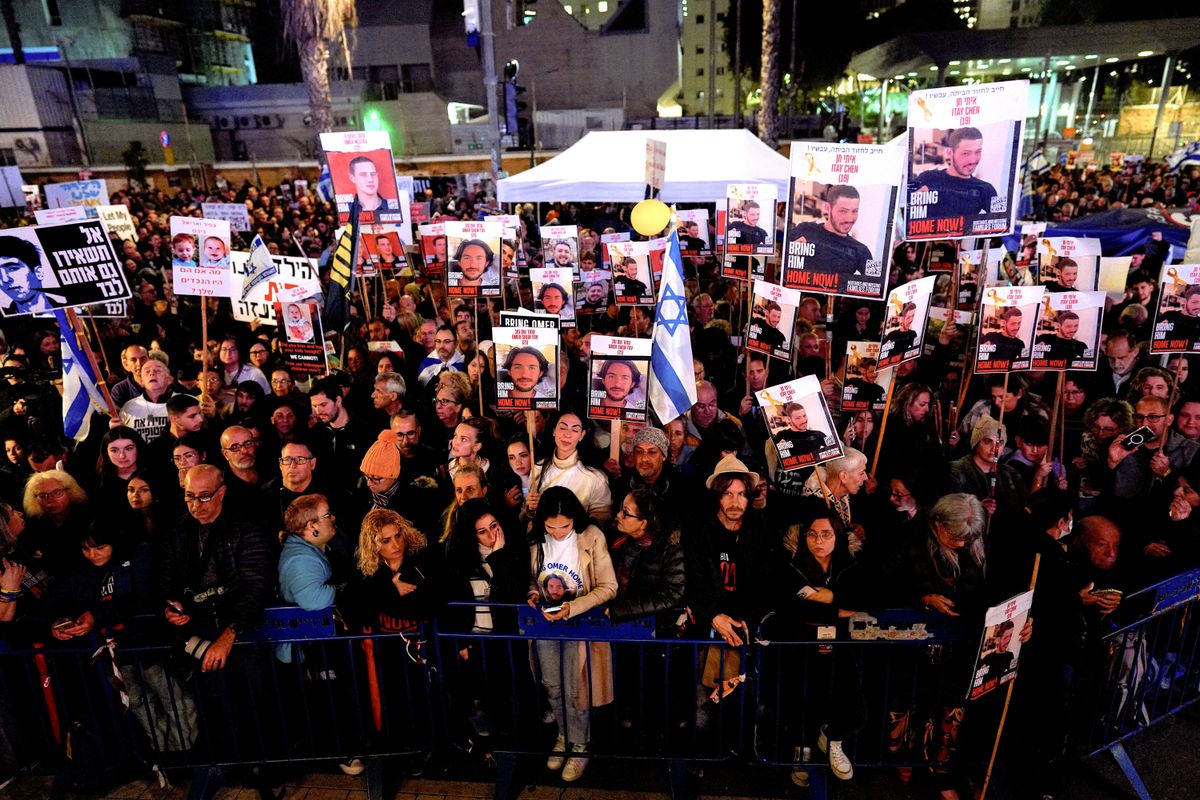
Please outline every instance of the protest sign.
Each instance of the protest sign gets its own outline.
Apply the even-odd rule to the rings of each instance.
[[[682,209],[677,211],[679,222],[678,228],[681,251],[681,256],[697,256],[712,254],[712,246],[710,242],[709,219],[709,211],[705,207],[696,209]]]
[[[27,204],[27,199],[23,188],[25,182],[20,172],[20,168],[15,166],[0,167],[0,207],[9,207],[24,208]]]
[[[650,361],[653,344],[651,339],[623,338],[598,335],[592,335],[591,345],[590,382],[588,416],[594,419],[645,422],[647,418],[647,404]]]
[[[779,456],[781,469],[786,472],[843,456],[843,447],[836,431],[817,377],[810,375],[789,382],[766,388],[757,392],[757,399],[766,419],[769,433]]]
[[[1039,307],[1038,319],[1030,369],[1053,371],[1076,370],[1094,371],[1098,368],[1099,340],[1106,295],[1102,292],[1069,292],[1046,292]]]
[[[101,222],[93,219],[48,226],[16,228],[0,231],[0,314],[7,317],[49,312],[55,309],[89,305],[128,298],[132,295],[124,272]]]
[[[208,219],[224,220],[229,222],[231,231],[246,232],[251,231],[249,214],[245,205],[240,203],[215,203],[205,202],[201,204],[203,216]]]
[[[276,318],[282,321],[284,336],[277,342],[284,365],[293,375],[322,376],[329,372],[320,315],[316,304],[295,302],[283,303],[276,302],[272,306]]]
[[[979,339],[976,355],[976,370],[978,374],[999,373],[1029,369],[1037,314],[1039,305],[1045,293],[1044,287],[998,287],[985,289],[980,304]]]
[[[1097,289],[1104,292],[1115,301],[1119,301],[1125,298],[1128,275],[1131,268],[1132,258],[1128,256],[1119,256],[1115,257],[1100,257],[1099,262],[1099,275],[1097,283]]]
[[[611,291],[612,279],[611,272],[606,269],[591,270],[581,271],[581,279],[576,288],[576,315],[601,314],[607,312]]]
[[[277,325],[274,303],[298,302],[321,295],[321,289],[315,262],[305,257],[298,257],[273,255],[272,259],[278,271],[275,276],[251,288],[244,299],[240,299],[245,277],[251,272],[250,253],[235,251],[231,254],[231,284],[239,289],[231,298],[235,320],[246,322],[258,320],[261,324]]]
[[[89,180],[46,184],[44,188],[47,200],[46,207],[52,209],[76,206],[88,209],[88,217],[95,217],[95,207],[109,204],[109,196],[104,179],[91,179]]]
[[[791,151],[791,175],[782,284],[787,287],[821,293],[882,299],[885,291],[902,170],[902,151],[896,146],[794,142]]]
[[[1037,240],[1036,251],[1039,261],[1038,280],[1050,292],[1073,291],[1094,291],[1097,287],[1101,249],[1100,240],[1091,238],[1059,237],[1042,237]]]
[[[501,226],[500,274],[506,279],[520,277],[517,261],[517,254],[521,247],[521,223],[518,215],[490,215],[485,217],[485,221],[492,221],[499,222]]]
[[[448,254],[444,223],[429,223],[418,227],[419,243],[423,265],[422,272],[427,277],[444,276]]]
[[[616,242],[625,242],[630,241],[632,235],[628,232],[617,232],[619,233],[603,234],[600,237],[599,254],[602,266],[611,267],[611,263],[608,257],[608,244]]]
[[[932,241],[927,243],[921,243],[928,249],[925,251],[926,267],[926,273],[934,273],[953,272],[958,263],[958,244],[953,241]]]
[[[727,256],[722,259],[721,277],[740,280],[762,280],[766,278],[766,256]]]
[[[573,280],[579,269],[579,253],[578,230],[577,226],[544,226],[540,228],[544,265],[548,267],[571,270]]]
[[[403,224],[405,220],[397,183],[389,135],[386,131],[321,132],[320,140],[327,157],[338,211],[338,225],[345,225],[349,220],[350,206],[356,196],[360,204],[359,224],[373,224],[378,223]]]
[[[615,302],[618,306],[654,304],[654,284],[650,262],[650,243],[644,241],[611,243],[607,245],[613,274],[613,287]]]
[[[559,318],[550,315],[502,313],[500,326],[493,326],[492,336],[495,347],[495,363],[497,379],[497,408],[502,411],[552,409],[557,408],[558,400]]]
[[[907,189],[905,203],[905,240],[946,239],[1009,233],[1012,229],[1024,123],[1027,112],[1028,80],[915,90],[909,95],[908,127]]]
[[[882,412],[885,408],[887,391],[893,376],[893,370],[878,371],[879,342],[853,341],[847,343],[847,349],[844,366],[841,410],[845,412],[869,411]]]
[[[1160,293],[1150,345],[1150,353],[1193,352],[1200,350],[1200,265],[1164,265],[1161,271],[1159,285]]]
[[[1031,269],[1036,269],[1038,260],[1037,255],[1038,240],[1043,236],[1048,224],[1044,222],[1019,222],[1020,241],[1016,259],[1017,265],[1021,267],[1027,267]]]
[[[985,614],[984,628],[967,696],[968,700],[975,700],[1016,678],[1022,644],[1020,635],[1031,610],[1034,592],[1030,590],[1017,595],[1002,603],[987,610]]]
[[[797,310],[801,299],[800,292],[756,279],[753,286],[753,296],[751,314],[747,331],[746,347],[786,361],[791,360],[791,342]]]
[[[210,220],[202,218],[172,216],[170,220],[172,259],[173,291],[177,296],[207,296],[230,297],[233,291],[232,274],[230,270],[230,224],[224,220]]]
[[[447,295],[452,296],[499,296],[501,291],[499,267],[502,225],[497,221],[451,221],[444,223],[449,259],[447,271]]]
[[[40,209],[34,210],[35,220],[38,225],[48,225],[86,219],[87,215],[84,208],[80,206],[65,206],[56,208]]]
[[[950,309],[933,305],[930,310],[923,351],[926,356],[940,351],[947,363],[961,368],[965,362],[966,343],[973,338],[972,329],[974,315],[970,312]]]
[[[724,233],[725,254],[730,255],[773,255],[775,248],[775,229],[776,187],[771,184],[731,184],[727,187],[726,208],[726,225]]]
[[[137,242],[136,228],[127,206],[120,204],[118,205],[104,205],[96,207],[97,216],[104,224],[109,233],[116,236],[123,241]]]
[[[878,368],[883,369],[915,358],[921,355],[931,295],[937,276],[929,276],[901,285],[889,293],[878,358]]]
[[[559,316],[562,328],[573,328],[576,324],[573,290],[572,270],[568,268],[554,267],[530,268],[530,276],[534,300],[534,309],[539,312]]]
[[[414,178],[410,175],[396,175],[398,204],[400,209],[410,209],[414,195]],[[404,222],[396,225],[395,229],[401,242],[407,246],[414,245],[413,234],[413,222],[410,218]],[[372,224],[382,224],[381,220]]]
[[[373,225],[360,227],[360,255],[375,268],[385,270],[389,273],[398,272],[408,265],[403,244],[396,226]]]

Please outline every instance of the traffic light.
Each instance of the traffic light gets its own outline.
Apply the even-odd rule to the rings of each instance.
[[[533,129],[532,114],[528,98],[523,96],[527,90],[524,86],[507,81],[504,85],[505,115],[505,124],[506,134],[512,136],[517,149],[528,149],[532,147],[533,137]]]

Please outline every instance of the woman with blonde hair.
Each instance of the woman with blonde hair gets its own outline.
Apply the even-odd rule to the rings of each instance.
[[[438,587],[425,537],[409,520],[392,510],[384,508],[374,508],[365,515],[361,525],[356,556],[362,578],[347,590],[347,609],[351,618],[359,622],[364,632],[398,633],[407,634],[416,633],[436,612]]]
[[[44,567],[50,574],[60,574],[76,566],[81,557],[75,538],[76,532],[90,528],[92,520],[87,494],[73,476],[64,471],[56,469],[32,474],[25,485],[23,505],[27,522],[21,542],[22,551],[31,553],[40,552],[44,558]]]

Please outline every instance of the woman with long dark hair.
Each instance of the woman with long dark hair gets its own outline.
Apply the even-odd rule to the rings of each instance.
[[[96,486],[91,495],[98,514],[121,510],[125,505],[125,493],[128,482],[138,472],[149,466],[147,455],[147,446],[142,436],[132,428],[122,425],[109,429],[100,440],[100,451],[96,465]]]
[[[886,422],[886,433],[874,473],[881,482],[886,480],[903,464],[915,464],[928,471],[936,483],[946,468],[938,435],[933,406],[933,392],[928,386],[920,383],[909,383],[896,391],[891,406],[894,410],[890,413]],[[875,429],[861,449],[873,459],[879,436],[884,432],[884,425]]]
[[[536,515],[542,494],[549,488],[564,487],[574,494],[592,519],[598,522],[608,521],[612,516],[611,493],[606,474],[600,470],[585,464],[580,455],[580,446],[591,433],[591,422],[584,417],[571,411],[560,411],[549,425],[553,446],[542,459],[533,466],[529,491],[526,498],[526,515]]]

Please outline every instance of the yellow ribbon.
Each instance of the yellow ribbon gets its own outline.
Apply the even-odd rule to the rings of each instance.
[[[995,289],[991,289],[989,292],[993,305],[999,307],[1002,303],[1002,301]]]
[[[894,295],[890,298],[895,308],[895,314],[899,315],[902,308],[903,308],[904,302],[898,295]]]
[[[1044,316],[1048,319],[1052,319],[1054,315],[1051,305],[1050,294],[1043,294]]]
[[[916,101],[918,105],[923,111],[925,120],[927,122],[931,122],[933,118],[932,110],[928,106],[926,100],[922,97],[918,97]]]
[[[1179,278],[1177,270],[1173,267],[1169,267],[1167,271],[1167,277],[1171,279],[1176,292],[1180,291],[1182,287],[1187,287],[1187,282]]]
[[[1046,249],[1050,258],[1053,259],[1057,258],[1057,251],[1052,244],[1050,239],[1044,238],[1042,241],[1043,245]]]
[[[809,152],[804,153],[804,157],[808,165],[808,171],[806,177],[811,177],[815,170],[815,157]]]

